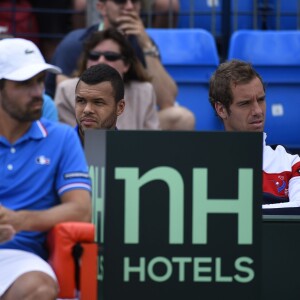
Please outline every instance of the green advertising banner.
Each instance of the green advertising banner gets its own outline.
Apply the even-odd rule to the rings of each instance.
[[[216,299],[247,300],[260,299],[261,289],[261,238],[262,156],[262,133],[192,132],[116,131],[99,131],[87,131],[85,148],[93,184],[94,221],[97,228],[96,237],[101,246],[99,257],[99,299],[110,300],[124,299],[137,300],[163,300],[168,299],[177,300]]]

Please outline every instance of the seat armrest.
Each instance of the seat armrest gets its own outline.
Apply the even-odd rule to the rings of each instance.
[[[85,299],[92,300],[97,299],[97,245],[94,241],[95,233],[95,227],[92,223],[76,222],[66,222],[55,225],[49,232],[47,239],[47,244],[49,252],[48,262],[52,267],[57,277],[60,288],[59,298],[75,298],[80,293],[80,299]],[[83,252],[79,260],[78,264],[80,267],[79,274],[76,274],[77,271],[73,251],[74,246],[79,244]],[[79,282],[75,282],[77,277]]]

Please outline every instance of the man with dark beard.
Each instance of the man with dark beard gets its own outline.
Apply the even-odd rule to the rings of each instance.
[[[78,126],[77,129],[83,146],[84,143],[84,131],[89,128],[98,129],[116,129],[117,118],[122,114],[125,108],[124,93],[124,85],[123,80],[118,71],[106,64],[102,63],[90,67],[82,73],[76,86],[75,93],[75,113]]]
[[[47,256],[45,245],[46,234],[53,226],[61,222],[74,221],[91,222],[91,188],[87,165],[83,151],[78,139],[72,127],[40,118],[42,114],[45,71],[59,73],[61,69],[46,63],[38,48],[31,41],[17,38],[8,38],[0,41],[0,197],[0,296],[1,300],[36,299],[53,300],[57,298],[59,288],[56,277],[50,266],[45,260]]]

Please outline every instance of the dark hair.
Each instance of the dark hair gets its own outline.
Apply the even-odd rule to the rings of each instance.
[[[213,108],[215,109],[215,103],[219,102],[224,105],[225,109],[230,112],[229,108],[233,101],[232,87],[233,85],[246,84],[253,80],[256,76],[260,80],[263,85],[265,91],[265,87],[263,81],[260,75],[258,74],[250,63],[235,59],[222,63],[221,63],[210,79],[209,88],[209,100]]]
[[[123,99],[124,99],[124,83],[122,78],[118,71],[112,67],[106,64],[101,63],[93,66],[84,71],[81,75],[77,83],[75,90],[77,90],[77,87],[80,81],[82,81],[87,84],[90,85],[95,85],[99,83],[106,82],[110,82],[112,86],[114,92],[114,96],[116,103]]]
[[[101,31],[97,31],[91,34],[84,44],[84,48],[78,64],[77,77],[86,69],[88,57],[88,53],[96,46],[103,41],[108,39],[112,40],[118,44],[125,63],[129,65],[129,69],[124,75],[123,79],[125,83],[126,82],[134,80],[145,82],[146,81],[151,81],[145,70],[143,66],[136,56],[135,52],[127,38],[121,33],[117,30],[113,28],[111,28]]]

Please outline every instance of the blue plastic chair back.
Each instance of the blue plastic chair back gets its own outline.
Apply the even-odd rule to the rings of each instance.
[[[178,22],[178,28],[202,28],[207,30],[211,32],[215,35],[216,33],[220,34],[222,5],[219,0],[214,4],[209,2],[205,0],[196,1],[184,0],[180,0],[180,8]]]
[[[233,33],[230,40],[228,58],[238,58],[250,61],[256,66],[291,66],[300,65],[300,31],[274,31],[270,30],[266,31],[254,30],[240,30]]]
[[[244,60],[252,63],[255,68],[262,77],[266,85],[267,112],[265,129],[268,134],[268,143],[273,144],[282,144],[291,148],[300,149],[300,119],[299,117],[300,107],[300,31],[255,31],[246,30],[235,32],[232,36],[230,41],[228,58],[231,59],[235,58]]]
[[[208,101],[208,85],[210,77],[215,70],[219,63],[216,45],[213,37],[208,31],[201,29],[147,29],[147,32],[157,45],[160,50],[162,62],[167,71],[176,82],[179,90],[177,98],[177,102],[193,111],[196,117],[196,129],[201,130],[215,130],[220,129],[221,124],[214,114],[214,112]]]
[[[267,17],[267,28],[273,30],[271,29],[284,30],[294,30],[299,29],[300,25],[300,20],[299,13],[300,5],[299,0],[287,0],[283,1],[275,0],[269,0],[269,5],[272,9],[272,13]],[[298,13],[298,18],[296,17]]]
[[[215,36],[220,36],[221,32],[222,8],[222,0],[180,0],[180,9],[178,21],[178,28],[202,28],[208,30]],[[253,0],[231,0],[231,27],[232,31],[239,29],[246,29],[261,28],[259,24],[260,20],[259,17],[254,18],[254,11],[256,8],[253,3]]]

